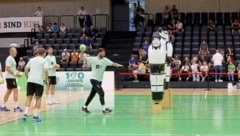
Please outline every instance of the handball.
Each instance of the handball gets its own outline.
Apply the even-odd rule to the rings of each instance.
[[[0,75],[0,85],[3,84],[4,80]]]
[[[83,52],[83,50],[84,52],[87,48],[85,44],[81,44],[80,43],[79,50]]]

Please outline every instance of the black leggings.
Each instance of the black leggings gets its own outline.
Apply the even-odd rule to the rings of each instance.
[[[97,93],[99,94],[100,100],[101,105],[105,105],[104,94],[104,92],[101,86],[102,82],[98,81],[94,79],[91,79],[90,81],[92,85],[92,88],[90,93],[85,104],[87,107],[92,100],[96,94]]]

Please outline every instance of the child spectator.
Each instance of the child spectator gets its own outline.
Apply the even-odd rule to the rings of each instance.
[[[67,50],[68,49],[64,49],[64,50],[61,55],[61,62],[69,62],[70,54]]]
[[[188,81],[190,77],[191,73],[190,75],[190,70],[191,70],[189,65],[190,64],[186,62],[182,67],[180,71],[180,76],[179,80],[182,80],[181,76],[182,77],[186,77],[187,76],[186,80]]]
[[[21,57],[19,58],[18,67],[19,72],[20,71],[24,71],[25,64],[25,60],[24,62],[23,57]]]
[[[135,70],[137,68],[137,64],[135,63],[137,63],[136,59],[134,55],[131,55],[131,57],[128,62],[129,62],[128,66],[128,70]]]
[[[76,63],[77,63],[79,59],[78,55],[79,57],[78,51],[77,53],[76,49],[73,49],[73,52],[71,54],[71,62]]]
[[[202,80],[201,80],[203,83],[208,75],[209,69],[208,65],[206,61],[203,61],[202,65],[200,67],[200,73],[201,71],[200,75]]]
[[[198,65],[196,61],[192,61],[191,70],[192,70],[192,74],[193,82],[199,82],[200,80],[199,74]]]
[[[228,68],[228,80],[230,81],[234,81],[234,77],[235,69],[236,69],[234,63],[233,65],[232,61],[229,61]]]
[[[134,70],[133,71],[134,82],[139,82],[138,78],[138,74],[145,74],[147,69],[144,63],[140,60],[138,62],[138,69]]]

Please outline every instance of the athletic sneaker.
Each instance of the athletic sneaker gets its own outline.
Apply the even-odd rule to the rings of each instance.
[[[86,113],[91,113],[87,108],[86,106],[86,108],[82,107],[82,111],[84,111]]]
[[[52,101],[48,100],[46,101],[46,105],[52,105],[54,103]]]
[[[103,114],[110,113],[113,111],[111,109],[107,108],[101,112],[105,113]]]
[[[23,110],[18,106],[14,108],[14,112],[23,112]]]
[[[53,105],[54,104],[59,104],[59,102],[58,101],[54,99],[54,100],[51,101]]]
[[[33,116],[33,120],[36,122],[41,122],[42,120],[37,116]]]
[[[24,114],[23,119],[23,121],[26,121],[28,117],[28,115],[26,114]]]
[[[2,108],[1,106],[0,111],[4,111],[7,112],[11,110],[9,109],[5,106],[3,107]]]

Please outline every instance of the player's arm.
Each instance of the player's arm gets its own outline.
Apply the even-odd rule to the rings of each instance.
[[[44,68],[45,80],[46,81],[48,81],[48,69],[46,68]]]
[[[118,63],[114,62],[113,61],[113,66],[116,67],[122,67],[124,66]]]
[[[24,71],[25,73],[26,78],[28,78],[29,68],[30,70],[30,64],[31,60],[30,60],[25,67]]]

